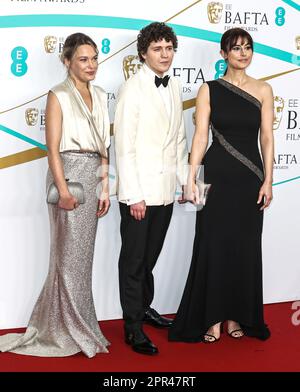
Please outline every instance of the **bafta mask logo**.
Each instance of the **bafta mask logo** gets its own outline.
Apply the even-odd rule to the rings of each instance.
[[[296,45],[296,49],[299,50],[300,50],[300,36],[296,36],[295,41]]]
[[[39,112],[38,109],[34,108],[27,108],[25,112],[25,116],[26,122],[28,126],[33,126],[37,124]]]
[[[223,8],[223,4],[219,2],[209,2],[207,6],[207,11],[209,22],[213,24],[216,24],[220,22],[222,15]]]
[[[284,106],[284,99],[278,96],[274,96],[274,117],[273,126],[273,130],[277,130],[279,127],[282,117]]]
[[[130,78],[133,75],[140,69],[142,65],[139,60],[139,56],[135,55],[129,55],[123,58],[123,71],[125,79],[126,80]]]
[[[56,48],[57,38],[54,36],[46,36],[44,39],[44,46],[46,53],[54,53],[54,52]]]

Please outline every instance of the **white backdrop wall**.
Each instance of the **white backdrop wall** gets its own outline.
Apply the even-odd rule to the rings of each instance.
[[[107,90],[111,123],[113,123],[116,94],[127,72],[122,63],[126,56],[136,55],[136,43],[126,46],[135,40],[138,30],[151,21],[169,21],[178,35],[179,46],[171,72],[181,80],[189,147],[191,143],[194,127],[192,120],[195,96],[203,81],[220,77],[225,67],[219,54],[219,42],[221,34],[230,27],[243,27],[253,35],[256,51],[249,73],[253,77],[266,79],[273,86],[277,114],[274,131],[276,145],[274,183],[274,201],[265,215],[263,246],[264,278],[264,302],[269,303],[300,299],[300,252],[298,244],[300,231],[299,207],[300,193],[300,122],[299,71],[300,59],[299,2],[286,0],[222,1],[212,5],[210,1],[170,0],[145,2],[136,0],[112,0],[108,2],[99,0],[27,0],[0,0],[0,176],[0,328],[19,327],[26,325],[47,273],[49,244],[49,228],[45,195],[45,178],[47,167],[45,152],[44,114],[46,94],[49,88],[63,80],[66,73],[58,58],[64,41],[69,34],[80,31],[90,35],[99,46],[101,63],[95,83]],[[174,313],[177,309],[189,267],[194,233],[195,210],[176,204],[171,224],[161,256],[155,269],[156,289],[154,305],[161,313]],[[121,318],[118,287],[118,258],[120,247],[119,223],[120,219],[116,199],[112,195],[112,206],[108,215],[100,220],[96,246],[93,280],[94,295],[98,319]],[[111,152],[112,160],[111,178],[112,192],[114,184],[114,151],[112,142]],[[208,13],[208,6],[213,6],[213,12]]]

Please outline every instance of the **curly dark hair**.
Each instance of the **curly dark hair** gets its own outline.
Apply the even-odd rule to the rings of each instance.
[[[137,47],[139,58],[142,63],[146,60],[141,56],[146,53],[151,42],[155,41],[156,42],[160,41],[164,39],[168,42],[172,42],[174,50],[175,52],[178,46],[178,41],[173,29],[162,22],[153,22],[142,29],[138,35],[137,40]]]

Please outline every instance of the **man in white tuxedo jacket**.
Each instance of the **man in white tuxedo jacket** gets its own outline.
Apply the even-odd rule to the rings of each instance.
[[[158,349],[145,334],[142,327],[144,321],[158,328],[170,327],[172,320],[161,316],[150,307],[154,294],[154,281],[152,271],[161,251],[171,218],[177,181],[182,185],[185,183],[185,173],[188,157],[182,107],[180,86],[178,80],[165,74],[170,68],[177,45],[177,39],[172,29],[163,23],[155,22],[142,29],[138,36],[137,48],[140,59],[143,65],[139,71],[124,83],[120,91],[117,102],[114,125],[116,158],[118,177],[118,197],[120,204],[122,245],[119,262],[120,297],[125,325],[125,341],[138,353],[151,355],[158,353]]]

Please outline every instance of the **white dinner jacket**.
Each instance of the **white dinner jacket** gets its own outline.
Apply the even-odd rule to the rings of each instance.
[[[172,76],[169,81],[171,101],[171,115],[168,116],[165,105],[150,73],[145,68],[145,64],[139,71],[124,83],[118,96],[114,124],[115,146],[118,182],[117,191],[119,201],[129,204],[140,201],[145,200],[146,205],[167,205],[174,201],[177,179],[182,186],[186,182],[186,176],[188,156],[182,106],[180,86],[179,81]]]

